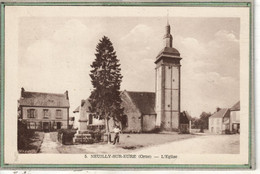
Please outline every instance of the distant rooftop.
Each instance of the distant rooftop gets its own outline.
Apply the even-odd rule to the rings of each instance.
[[[240,109],[240,101],[239,101],[229,109],[232,111],[239,111]]]
[[[211,116],[209,117],[212,118],[221,118],[225,117],[225,116],[227,113],[228,109],[226,108],[222,109],[219,110],[219,111],[215,113]]]

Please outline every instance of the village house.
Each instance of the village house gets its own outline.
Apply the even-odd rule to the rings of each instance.
[[[230,117],[230,110],[228,108],[222,109],[219,108],[214,114],[209,117],[209,131],[212,133],[220,134],[225,133],[225,130],[229,130],[230,129],[229,127],[230,121],[229,123]]]
[[[230,108],[225,109],[221,109],[219,108],[213,115],[209,117],[209,130],[211,133],[215,133],[220,134],[229,132],[230,133],[239,133],[240,131],[240,102],[238,102]]]
[[[234,133],[240,133],[240,101],[237,102],[237,103],[230,108],[230,131]]]
[[[20,99],[18,101],[18,109],[19,113],[18,117],[19,120],[23,120],[27,122],[27,128],[30,129],[42,131],[54,131],[60,129],[65,129],[69,127],[69,110],[70,106],[69,101],[68,90],[63,94],[32,92],[26,91],[22,87]]]

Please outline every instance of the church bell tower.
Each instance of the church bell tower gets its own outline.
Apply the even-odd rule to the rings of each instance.
[[[155,109],[157,114],[156,121],[156,127],[162,130],[171,131],[176,131],[179,129],[180,107],[180,76],[181,70],[180,60],[182,59],[178,50],[172,47],[172,41],[173,39],[171,33],[171,28],[167,20],[166,30],[166,34],[164,36],[165,47],[161,50],[157,57],[155,62],[156,66],[155,70],[156,72],[156,107]]]

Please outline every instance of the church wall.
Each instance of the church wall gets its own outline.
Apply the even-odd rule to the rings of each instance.
[[[170,129],[177,130],[179,126],[179,119],[178,112],[175,112],[165,111],[165,118],[163,124],[163,128],[166,130],[170,130],[168,131],[172,130]]]
[[[175,130],[179,129],[179,113],[177,112],[173,112],[172,115],[172,128]]]
[[[144,132],[148,132],[154,130],[155,128],[156,119],[156,115],[143,115],[143,130]]]
[[[172,69],[172,79],[171,80],[172,84],[172,88],[175,89],[179,89],[179,67],[173,66]]]
[[[162,80],[161,82],[162,76],[162,69],[163,68],[159,67],[157,68],[156,69],[156,84],[157,82],[156,87],[156,112],[158,116],[157,115],[156,122],[156,126],[159,127],[161,126],[161,120],[162,122],[161,118],[162,110],[161,112],[162,107],[161,109],[162,104],[161,101],[162,101],[161,99],[162,95],[161,91],[162,85],[161,87],[162,83]]]
[[[171,66],[165,66],[165,88],[167,89],[171,89],[172,88],[171,83]]]
[[[121,95],[122,103],[122,107],[124,107],[124,114],[127,115],[127,126],[122,130],[125,132],[141,132],[141,114],[131,100],[128,95],[124,93]]]
[[[172,92],[172,96],[174,96],[170,99],[172,99],[172,110],[177,111],[178,111],[179,105],[179,91],[177,90],[173,90]]]
[[[169,111],[165,111],[165,117],[163,123],[163,125],[162,125],[165,130],[171,130],[171,112]]]
[[[174,66],[169,66],[169,65],[165,67],[165,103],[164,107],[165,111],[165,114],[162,121],[163,123],[163,127],[165,130],[178,129],[179,121],[178,117],[179,118],[178,114],[179,110],[179,72],[178,67]]]

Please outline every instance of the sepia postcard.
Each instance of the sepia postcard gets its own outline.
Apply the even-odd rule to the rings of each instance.
[[[53,3],[44,1],[34,2],[1,2],[1,168],[60,168],[123,168],[221,168],[250,169],[254,168],[254,125],[253,58],[253,38],[253,1],[209,1],[197,2],[189,1],[145,2],[59,2]]]

